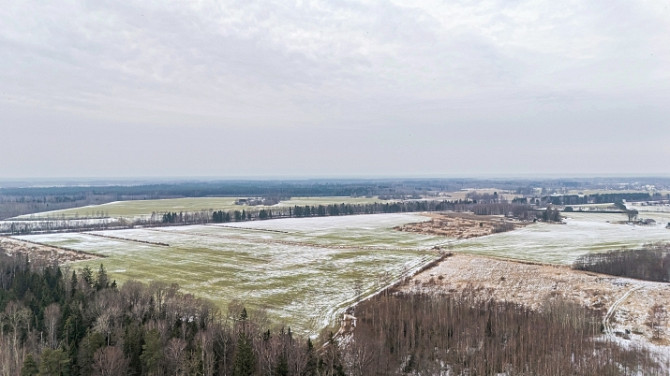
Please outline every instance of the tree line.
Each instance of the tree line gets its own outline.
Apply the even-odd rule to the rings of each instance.
[[[580,256],[573,264],[573,268],[579,270],[583,270],[623,277],[662,282],[670,282],[670,244],[657,244],[638,249],[627,249],[613,250],[603,253],[591,253]]]
[[[324,179],[285,181],[274,180],[258,181],[233,180],[219,181],[184,181],[159,183],[142,181],[85,181],[47,182],[0,182],[0,219],[38,212],[100,204],[113,201],[189,197],[261,197],[332,196],[375,196],[399,199],[434,196],[441,192],[452,192],[466,189],[475,190],[481,188],[496,187],[502,191],[515,191],[526,196],[533,196],[536,187],[543,187],[543,191],[560,191],[564,189],[605,189],[620,184],[622,178],[576,179],[567,180],[555,179],[533,180],[517,179],[499,180],[451,178],[449,179],[360,179]],[[659,190],[670,185],[670,180],[662,178],[638,178],[634,180],[640,184],[655,185]],[[569,202],[554,202],[555,205],[572,205],[587,202],[571,201]],[[614,202],[603,194],[596,202]],[[575,195],[572,199],[579,200],[579,196]]]
[[[343,203],[337,204],[296,206],[290,207],[281,207],[270,209],[263,209],[259,211],[214,211],[212,215],[212,222],[218,223],[223,222],[278,218],[292,218],[315,217],[370,214],[416,212],[450,211],[463,212],[470,211],[480,215],[504,215],[526,220],[535,219],[535,210],[528,205],[505,203],[490,203],[480,204],[475,201],[468,200],[446,201],[415,200],[417,201],[403,201],[388,203],[349,204]]]
[[[178,212],[172,211],[162,213],[154,212],[147,218],[140,218],[130,221],[123,219],[78,219],[70,220],[62,219],[38,221],[21,221],[0,223],[0,233],[11,234],[28,234],[36,232],[83,231],[88,231],[129,228],[136,226],[158,226],[180,224],[201,224],[235,222],[281,218],[293,218],[392,213],[448,211],[463,212],[472,212],[478,215],[503,215],[525,220],[531,220],[538,218],[538,214],[530,205],[501,202],[497,203],[479,203],[475,200],[457,200],[453,201],[443,200],[412,200],[408,201],[384,202],[361,204],[353,204],[341,203],[337,204],[276,207],[259,209],[255,208],[236,210],[218,210],[182,211]]]
[[[564,206],[567,205],[579,205],[594,204],[613,203],[625,201],[648,201],[666,199],[670,198],[668,195],[665,196],[658,193],[651,194],[643,192],[630,192],[626,193],[603,193],[583,195],[556,195],[536,197],[517,197],[511,201],[515,203],[532,204],[542,206],[548,204]]]

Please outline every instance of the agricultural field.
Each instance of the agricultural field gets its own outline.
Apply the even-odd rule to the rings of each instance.
[[[118,201],[105,204],[44,212],[19,216],[17,219],[41,219],[64,218],[82,218],[101,217],[126,218],[132,219],[136,218],[149,217],[154,213],[177,212],[195,212],[205,210],[221,210],[225,211],[236,210],[258,210],[276,207],[292,207],[297,205],[302,206],[308,205],[313,206],[331,204],[361,204],[374,203],[383,201],[375,197],[328,196],[326,197],[295,197],[272,206],[259,206],[235,205],[237,197],[207,197],[143,200]]]
[[[564,224],[557,224],[537,223],[509,232],[471,239],[454,243],[452,249],[459,252],[557,264],[572,264],[579,255],[594,252],[603,252],[609,250],[623,248],[635,248],[647,243],[666,242],[670,241],[670,230],[666,229],[664,222],[649,226],[622,224],[627,218],[624,214],[612,213],[576,213],[562,213],[567,217]]]
[[[265,309],[273,322],[290,322],[294,330],[313,336],[324,328],[333,326],[338,316],[352,303],[406,276],[439,256],[437,249],[463,253],[568,265],[583,253],[604,251],[625,247],[638,247],[644,243],[670,241],[670,231],[661,224],[646,226],[619,224],[627,218],[622,214],[594,213],[570,213],[564,224],[531,224],[509,232],[461,240],[432,235],[396,231],[392,227],[431,219],[419,214],[403,213],[347,216],[279,219],[262,221],[106,231],[18,236],[14,238],[103,255],[104,259],[81,261],[71,265],[75,267],[89,266],[95,271],[103,263],[112,277],[122,282],[131,279],[146,281],[155,280],[179,284],[183,291],[210,299],[224,309],[233,300],[238,300],[251,309]]]
[[[361,297],[374,292],[438,257],[433,247],[444,242],[444,238],[401,233],[391,228],[400,224],[429,219],[416,214],[393,214],[338,217],[302,218],[247,222],[222,225],[187,226],[108,231],[21,236],[15,238],[99,254],[107,258],[78,262],[75,267],[89,266],[95,271],[103,262],[111,277],[122,282],[129,279],[145,281],[155,280],[179,284],[182,290],[211,300],[224,309],[231,300],[238,300],[251,309],[265,309],[273,322],[290,322],[293,330],[312,335],[333,324],[342,311]]]

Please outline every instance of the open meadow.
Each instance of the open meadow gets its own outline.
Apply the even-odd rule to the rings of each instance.
[[[235,204],[239,197],[197,197],[166,199],[117,201],[104,204],[30,214],[19,216],[15,219],[29,220],[63,218],[80,218],[105,217],[134,219],[139,218],[148,218],[154,213],[177,212],[196,212],[204,210],[221,210],[226,211],[241,210],[256,210],[309,205],[314,206],[332,204],[366,204],[383,201],[375,197],[324,196],[326,197],[295,197],[270,206],[262,205],[249,206]]]
[[[564,224],[557,224],[537,223],[509,232],[454,242],[451,249],[458,252],[556,264],[571,264],[581,255],[593,252],[604,252],[610,250],[622,248],[637,248],[644,244],[670,241],[670,230],[665,228],[662,223],[646,226],[617,223],[626,220],[626,215],[615,213],[563,213],[567,217]]]
[[[395,225],[429,219],[416,214],[377,215],[272,220],[216,225],[186,226],[109,231],[22,236],[16,238],[98,254],[107,258],[76,263],[76,267],[90,266],[95,271],[103,262],[111,277],[122,282],[131,278],[147,282],[153,280],[179,284],[182,290],[211,300],[223,309],[233,300],[238,300],[251,309],[265,308],[273,322],[290,324],[293,330],[312,335],[335,322],[336,316],[361,297],[374,292],[438,257],[432,248],[445,240],[439,237],[401,233],[392,229]]]

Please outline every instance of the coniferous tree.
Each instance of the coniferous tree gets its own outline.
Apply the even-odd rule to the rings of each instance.
[[[317,360],[312,341],[308,337],[307,344],[307,350],[306,348],[307,357],[306,364],[303,372],[300,376],[316,376],[318,371],[317,366]]]
[[[95,283],[95,287],[98,291],[102,289],[110,287],[109,286],[109,280],[106,272],[102,263],[101,262],[100,266]]]
[[[161,341],[160,335],[156,329],[152,329],[145,334],[145,343],[142,347],[142,354],[139,356],[142,363],[143,374],[156,375],[161,374],[161,363],[163,359],[163,345]]]
[[[238,337],[237,348],[233,368],[233,376],[249,376],[253,375],[255,371],[256,361],[251,342],[245,333],[240,333]]]
[[[39,370],[38,366],[33,357],[32,354],[28,354],[25,359],[21,371],[21,376],[31,376],[38,375],[39,371]]]

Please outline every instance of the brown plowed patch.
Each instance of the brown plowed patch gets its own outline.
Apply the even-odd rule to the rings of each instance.
[[[501,216],[483,216],[466,213],[428,213],[424,214],[432,219],[424,222],[412,223],[394,227],[394,229],[401,231],[433,235],[443,236],[456,239],[466,239],[476,237],[489,235],[501,232],[510,231],[520,226],[524,226],[524,223],[508,219]]]

